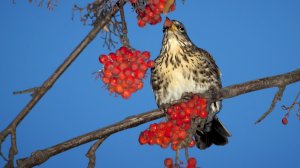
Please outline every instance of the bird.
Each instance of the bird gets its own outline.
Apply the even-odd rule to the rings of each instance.
[[[190,93],[199,94],[210,91],[219,91],[222,87],[220,71],[214,59],[206,50],[199,48],[191,41],[183,24],[176,20],[170,20],[167,16],[163,28],[163,32],[164,34],[162,42],[162,46],[160,53],[154,61],[154,66],[151,70],[151,79],[150,79],[152,88],[156,102],[159,108],[161,108],[173,102],[179,101],[185,94]],[[218,145],[224,145],[228,143],[228,138],[231,134],[220,121],[216,115],[220,110],[222,106],[222,101],[216,101],[209,105],[210,109],[207,121],[202,129],[196,129],[194,136],[196,142],[196,146],[201,150],[209,147],[213,144]]]

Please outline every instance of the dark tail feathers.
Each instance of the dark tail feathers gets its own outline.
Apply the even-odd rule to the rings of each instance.
[[[209,147],[213,144],[218,145],[224,145],[228,143],[228,137],[232,136],[231,135],[229,132],[223,125],[216,116],[215,116],[209,125],[210,128],[208,129],[203,129],[206,130],[210,130],[208,131],[198,131],[197,129],[195,137],[197,147],[200,149],[205,149]]]

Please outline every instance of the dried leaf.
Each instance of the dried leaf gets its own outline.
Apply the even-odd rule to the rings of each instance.
[[[175,0],[167,0],[165,6],[163,10],[163,13],[166,14],[168,13],[171,6],[172,5],[173,5]]]

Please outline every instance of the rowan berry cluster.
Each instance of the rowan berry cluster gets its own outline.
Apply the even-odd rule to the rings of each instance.
[[[164,161],[165,168],[171,168],[176,167],[176,163],[173,163],[173,160],[170,158],[166,158]],[[185,168],[196,168],[196,164],[197,162],[195,158],[194,157],[190,157],[192,158],[189,158],[187,162],[187,167]]]
[[[191,124],[191,119],[198,117],[202,118],[200,119],[205,119],[208,115],[207,111],[206,110],[207,105],[206,104],[206,100],[201,98],[198,96],[193,96],[188,102],[184,102],[177,104],[174,105],[168,108],[166,113],[167,115],[167,119],[173,123],[174,124],[186,130],[187,130],[190,128]]]
[[[136,8],[136,13],[139,15],[137,16],[138,22],[138,26],[143,27],[148,23],[151,25],[154,25],[162,21],[161,14],[163,13],[167,13],[175,10],[175,1],[173,0],[148,0],[144,9]],[[137,2],[137,0],[130,0],[131,4],[134,6]]]
[[[170,121],[166,121],[168,122],[163,122],[151,124],[149,128],[141,133],[139,137],[139,143],[143,145],[147,144],[151,145],[156,144],[161,146],[159,147],[166,148],[171,144],[171,148],[176,151],[179,147],[180,144],[187,138],[187,134],[186,130],[174,124]],[[196,143],[193,141],[189,143],[191,144],[191,147]]]
[[[150,60],[150,53],[147,51],[142,52],[138,50],[133,50],[123,46],[114,53],[111,53],[107,55],[100,55],[99,62],[104,65],[104,68],[100,71],[100,75],[105,85],[107,85],[108,90],[112,93],[120,94],[124,99],[128,99],[132,94],[138,90],[142,89],[143,85],[143,79],[145,78],[145,74],[148,68],[152,68],[154,66],[154,62]]]
[[[192,98],[185,102],[177,103],[167,108],[166,113],[166,122],[154,123],[149,126],[149,128],[142,132],[139,137],[139,143],[142,145],[147,144],[152,145],[156,144],[163,148],[167,148],[170,144],[172,150],[176,151],[183,148],[191,147],[195,147],[195,141],[193,138],[194,131],[192,125],[195,124],[194,121],[197,118],[206,119],[208,115],[207,110],[207,104],[206,100],[196,95],[195,94]],[[196,167],[196,160],[190,158],[188,161],[188,168],[192,168]],[[165,161],[165,165],[167,168],[172,167],[173,163],[169,160]]]

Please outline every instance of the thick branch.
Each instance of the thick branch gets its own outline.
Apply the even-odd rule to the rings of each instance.
[[[9,134],[12,135],[14,132],[19,123],[25,118],[30,111],[36,104],[53,85],[56,81],[79,55],[88,45],[97,35],[102,28],[110,21],[111,17],[117,13],[119,9],[119,6],[123,6],[126,2],[125,0],[119,0],[113,7],[99,23],[98,23],[80,43],[73,51],[65,60],[55,71],[41,86],[36,89],[32,98],[28,103],[22,110],[15,118],[0,134],[0,146]],[[15,148],[17,147],[12,147]]]
[[[105,137],[117,132],[130,128],[135,127],[141,124],[160,118],[164,115],[163,111],[157,110],[153,110],[155,111],[152,111],[141,114],[124,119],[124,120],[114,124],[94,131],[80,136],[62,143],[56,145],[52,147],[42,150],[37,151],[32,153],[30,157],[22,159],[17,160],[17,165],[20,167],[30,167],[38,165],[44,162],[49,158],[55,155],[67,150],[86,143],[92,141]]]
[[[97,139],[103,138],[117,132],[134,127],[153,120],[160,118],[164,116],[164,111],[157,109],[152,111],[140,114],[135,116],[129,117],[119,122],[103,128],[94,131],[77,137],[51,147],[41,150],[32,153],[30,157],[17,160],[18,167],[28,167],[38,165],[44,162],[53,156],[60,153],[75,147]],[[270,77],[260,79],[251,81],[244,83],[230,86],[223,88],[213,99],[219,100],[233,97],[250,92],[274,87],[282,87],[295,82],[300,81],[300,69],[296,70],[288,73]],[[208,98],[212,98],[208,93],[203,95]]]
[[[300,81],[300,69],[296,69],[296,70],[283,74],[270,77],[263,78],[251,81],[241,84],[234,85],[227,87],[223,88],[217,98],[222,99],[230,98],[233,97],[254,91],[275,87],[280,87],[284,86]]]

